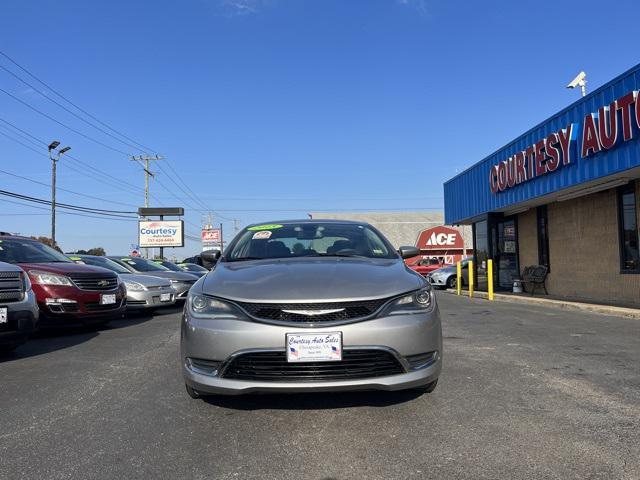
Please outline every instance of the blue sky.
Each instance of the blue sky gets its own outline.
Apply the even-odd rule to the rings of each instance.
[[[426,0],[223,0],[146,1],[114,0],[107,2],[13,0],[3,4],[1,50],[96,118],[167,157],[151,189],[157,203],[170,207],[186,201],[188,233],[198,234],[201,203],[215,211],[228,236],[233,230],[232,218],[241,226],[249,222],[306,216],[306,212],[334,210],[418,210],[443,208],[441,183],[578,98],[579,92],[563,88],[581,70],[588,72],[588,88],[595,88],[638,63],[635,29],[619,20],[638,16],[638,1],[597,2],[513,1],[461,2]],[[118,182],[63,158],[59,168],[58,186],[105,201],[59,191],[58,201],[92,207],[127,211],[142,203],[143,173],[125,154],[142,153],[88,126],[0,69],[0,87],[35,108],[124,154],[85,139],[0,92],[1,117],[43,141],[57,139],[72,146],[73,157],[117,178]],[[49,199],[50,165],[45,152],[3,124],[0,137],[0,169],[46,185],[0,174],[1,189]],[[136,240],[135,222],[59,215],[58,240],[64,250],[102,246],[111,254],[125,253]],[[48,236],[50,226],[47,211],[1,201],[0,230]],[[199,200],[189,198],[170,181],[171,168],[178,172]],[[198,242],[187,242],[187,248],[174,252],[179,256],[199,250]],[[3,57],[0,65],[35,83]],[[25,149],[16,138],[37,150]]]

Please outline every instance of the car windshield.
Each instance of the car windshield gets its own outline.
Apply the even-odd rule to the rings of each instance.
[[[163,266],[142,258],[133,257],[121,258],[120,261],[130,266],[135,270],[141,272],[167,271],[170,270]]]
[[[225,256],[225,261],[236,261],[254,259],[283,258],[317,256],[335,256],[377,258],[397,258],[397,255],[390,245],[376,232],[366,225],[343,223],[306,222],[302,223],[272,224],[249,227],[239,234],[230,247],[230,251]]]
[[[131,273],[128,269],[114,261],[107,258],[101,257],[79,257],[81,262],[90,265],[97,266],[108,269],[116,273],[120,273],[127,274]]]
[[[0,260],[9,263],[39,263],[62,262],[71,262],[66,256],[52,248],[38,241],[14,239],[0,240]]]
[[[154,261],[153,263],[157,265],[162,266],[169,270],[177,272],[182,272],[183,270],[179,267],[171,262],[167,261]]]
[[[209,271],[205,268],[199,265],[195,264],[182,264],[178,266],[184,269],[182,270],[193,272],[207,272]]]

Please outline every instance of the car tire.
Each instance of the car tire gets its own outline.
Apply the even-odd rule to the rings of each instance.
[[[185,387],[188,394],[192,399],[200,399],[201,397],[201,395],[195,390],[190,386],[187,384],[185,384]]]
[[[446,282],[446,287],[450,289],[456,289],[457,287],[457,276],[452,276],[448,278]]]
[[[417,387],[415,390],[421,393],[432,393],[435,389],[437,385],[438,381],[438,379],[435,380],[427,384],[420,387]]]

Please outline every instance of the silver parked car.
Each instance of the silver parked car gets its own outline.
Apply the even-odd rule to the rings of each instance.
[[[123,266],[131,272],[143,275],[149,275],[169,279],[176,294],[176,300],[185,300],[188,292],[192,285],[197,281],[198,277],[185,272],[174,272],[161,265],[157,264],[153,261],[138,257],[114,256],[109,256],[108,258]]]
[[[134,274],[118,263],[106,257],[80,254],[75,255],[69,255],[69,258],[77,263],[81,263],[100,267],[108,269],[118,274],[118,275],[125,284],[127,291],[127,310],[132,310],[151,309],[174,305],[176,300],[176,295],[171,283],[168,279],[146,275]]]
[[[27,340],[30,334],[36,327],[39,317],[39,311],[35,296],[28,275],[20,268],[11,264],[0,262],[0,353],[5,353],[14,349]]]
[[[435,288],[448,288],[453,289],[457,288],[457,265],[448,265],[433,271],[426,276],[428,280]],[[461,263],[462,286],[468,285],[469,263],[470,259],[463,259]]]
[[[181,361],[187,391],[194,399],[203,394],[234,395],[255,392],[282,392],[416,389],[429,392],[435,388],[441,371],[442,341],[440,317],[432,287],[425,279],[405,266],[403,259],[419,255],[416,247],[401,247],[397,253],[388,241],[373,227],[364,223],[324,220],[302,220],[248,226],[236,236],[211,272],[195,284],[188,296],[181,331]]]

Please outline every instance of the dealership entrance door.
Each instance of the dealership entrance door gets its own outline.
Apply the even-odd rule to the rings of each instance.
[[[504,217],[498,214],[492,214],[473,224],[474,251],[474,273],[476,280],[476,288],[481,291],[486,291],[488,287],[488,274],[487,261],[493,258],[494,268],[494,289],[499,290],[512,290],[513,279],[519,277],[518,247],[517,238],[517,221],[515,217]]]

